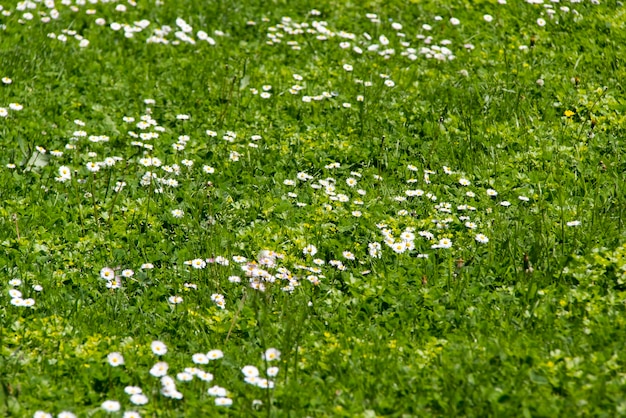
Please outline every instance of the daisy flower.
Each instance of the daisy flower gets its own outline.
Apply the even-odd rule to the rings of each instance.
[[[196,269],[202,269],[206,267],[206,261],[202,259],[198,258],[191,261],[191,266]]]
[[[129,395],[139,394],[142,393],[142,389],[140,387],[134,386],[126,386],[124,390],[125,393]]]
[[[170,296],[168,299],[169,302],[173,304],[179,304],[183,302],[183,298],[181,296],[173,295],[175,296]]]
[[[344,255],[342,256],[348,260],[354,260],[355,258],[354,254],[352,252],[348,251],[344,251],[342,254]]]
[[[259,375],[259,371],[256,367],[251,365],[247,365],[242,368],[242,373],[243,373],[245,377],[258,377]]]
[[[94,162],[88,162],[86,165],[87,169],[91,172],[97,172],[100,170],[100,166],[98,163]]]
[[[444,238],[440,240],[438,244],[438,248],[443,248],[447,249],[452,247],[452,242],[451,240],[447,238]]]
[[[263,360],[268,361],[280,360],[280,358],[281,352],[274,348],[270,348],[262,355]]]
[[[119,402],[111,400],[107,400],[102,403],[101,408],[107,412],[116,412],[120,410],[121,406]]]
[[[177,378],[179,381],[186,382],[193,380],[193,376],[191,373],[185,372],[181,372],[177,374]]]
[[[203,371],[198,371],[196,374],[199,379],[206,382],[211,382],[214,378],[213,374]]]
[[[167,353],[167,347],[163,342],[156,340],[151,343],[151,349],[153,353],[159,356],[163,355]]]
[[[314,245],[310,244],[303,249],[303,253],[306,257],[308,255],[313,256],[317,253],[317,249]]]
[[[222,351],[218,349],[216,349],[208,352],[206,355],[209,361],[210,360],[215,360],[223,358],[224,355]]]
[[[489,238],[483,234],[478,234],[475,236],[475,240],[480,243],[482,243],[484,244],[489,242]]]
[[[207,355],[203,353],[197,353],[192,356],[192,361],[196,364],[207,364],[209,363],[209,359]]]
[[[158,362],[151,368],[150,373],[152,376],[157,377],[162,377],[167,375],[167,372],[169,368],[169,365],[165,362]]]
[[[226,389],[216,385],[208,389],[207,392],[210,396],[219,397],[224,397],[228,394],[227,393]]]
[[[107,360],[110,365],[114,367],[125,364],[124,363],[124,359],[122,355],[118,352],[112,352],[107,355]]]
[[[109,281],[114,279],[115,277],[115,275],[114,270],[108,267],[105,267],[100,270],[100,277],[104,279]]]

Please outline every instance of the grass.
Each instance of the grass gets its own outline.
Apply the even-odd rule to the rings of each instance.
[[[4,6],[0,42],[0,167],[0,370],[0,413],[7,416],[155,416],[361,416],[621,416],[626,414],[624,338],[626,242],[624,238],[624,112],[622,60],[626,12],[620,2],[532,3],[519,1],[317,2],[264,2],[57,2],[54,10],[39,2]]]

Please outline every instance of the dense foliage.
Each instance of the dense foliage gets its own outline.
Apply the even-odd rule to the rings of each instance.
[[[331,1],[193,1],[37,0],[2,5],[0,20],[0,267],[0,415],[32,417],[113,416],[361,416],[626,416],[625,332],[626,269],[624,172],[626,11],[620,2],[579,0]]]

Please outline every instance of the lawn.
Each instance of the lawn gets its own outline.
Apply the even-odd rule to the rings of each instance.
[[[626,66],[626,7],[614,0],[422,0],[357,1],[27,0],[0,4],[0,415],[20,417],[426,417],[626,416],[626,183]]]

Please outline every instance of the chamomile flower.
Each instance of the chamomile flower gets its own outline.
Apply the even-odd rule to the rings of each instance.
[[[171,211],[171,213],[173,217],[178,219],[183,218],[184,214],[184,211],[180,209],[175,209]]]

